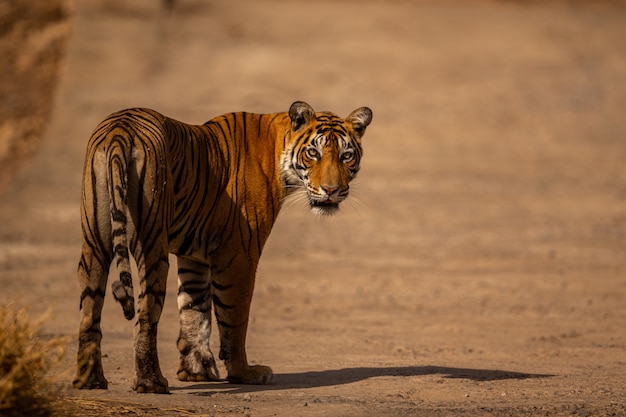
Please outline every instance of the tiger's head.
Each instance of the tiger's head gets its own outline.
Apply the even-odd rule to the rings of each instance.
[[[313,212],[320,215],[332,215],[338,210],[339,204],[349,195],[349,183],[357,175],[362,155],[361,139],[372,118],[372,111],[366,107],[357,108],[345,120],[332,113],[326,112],[316,113],[311,106],[303,102],[299,101],[292,104],[289,111],[291,143],[284,152],[281,161],[282,171],[288,194],[299,188],[304,193]]]

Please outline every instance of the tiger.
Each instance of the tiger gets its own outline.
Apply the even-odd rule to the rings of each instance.
[[[295,101],[286,112],[263,114],[233,112],[216,117],[201,125],[190,125],[165,116],[150,108],[133,108],[113,113],[97,126],[88,142],[83,174],[81,204],[82,246],[77,276],[80,290],[80,317],[77,358],[77,373],[72,385],[79,389],[107,389],[108,383],[103,371],[101,345],[101,319],[109,271],[115,263],[118,274],[111,284],[112,295],[121,306],[126,320],[136,319],[134,331],[135,377],[132,388],[139,393],[168,393],[168,382],[161,372],[157,350],[157,329],[165,298],[170,254],[175,254],[178,266],[179,358],[177,378],[182,381],[206,381],[221,380],[215,358],[209,346],[212,310],[219,330],[219,359],[224,362],[228,382],[239,384],[268,384],[274,373],[269,366],[248,364],[245,346],[250,307],[258,262],[273,225],[286,198],[296,193],[305,194],[311,210],[317,216],[333,215],[349,194],[349,184],[359,171],[362,154],[362,138],[372,119],[372,109],[359,107],[343,119],[332,112],[316,112],[307,102]],[[135,308],[131,255],[136,264],[140,287]]]

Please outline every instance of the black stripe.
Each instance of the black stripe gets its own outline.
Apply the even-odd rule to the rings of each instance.
[[[97,297],[104,298],[105,296],[105,292],[99,288],[94,290],[90,288],[86,287],[83,291],[80,296],[80,301],[79,308],[82,309],[84,299],[88,297],[94,299]]]
[[[233,286],[233,284],[220,284],[214,281],[211,281],[211,286],[220,291],[224,291],[232,288]]]
[[[129,254],[128,249],[125,245],[121,244],[119,244],[115,246],[114,250],[115,254],[121,258],[127,259],[129,258]]]
[[[116,209],[111,212],[111,216],[113,220],[114,221],[122,223],[126,223],[127,222],[127,218],[125,212],[119,209]]]
[[[216,320],[219,326],[222,327],[226,328],[231,329],[235,328],[236,326],[230,324],[225,322],[220,319],[216,317]],[[224,359],[221,354],[220,355],[220,359]]]
[[[132,286],[132,276],[129,272],[125,271],[122,271],[120,274],[120,280],[124,286],[128,287]]]
[[[221,300],[218,296],[214,294],[212,297],[212,300],[215,306],[224,309],[232,309],[236,308],[236,305],[230,305],[223,302]]]
[[[180,268],[179,267],[178,272],[179,275],[184,274],[203,275],[205,274],[205,271],[198,271],[193,269],[185,268]]]

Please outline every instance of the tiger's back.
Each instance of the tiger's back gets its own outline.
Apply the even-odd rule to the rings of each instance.
[[[101,337],[100,322],[109,266],[115,261],[120,278],[112,283],[113,295],[122,306],[127,320],[135,316],[134,292],[130,267],[130,253],[136,261],[141,289],[138,294],[135,339],[135,365],[137,378],[133,387],[139,392],[167,392],[167,380],[161,375],[156,347],[157,328],[165,296],[169,252],[177,255],[179,282],[178,304],[180,317],[180,335],[177,343],[180,354],[178,378],[182,380],[211,380],[219,378],[215,361],[208,345],[213,308],[219,326],[221,346],[219,357],[225,361],[230,382],[265,383],[271,379],[271,369],[264,366],[249,366],[245,352],[245,337],[256,268],[263,248],[284,199],[297,186],[305,189],[315,210],[331,213],[347,195],[347,184],[357,172],[361,153],[360,139],[372,116],[368,108],[357,109],[345,120],[329,113],[316,113],[306,103],[295,102],[288,112],[263,115],[239,112],[220,116],[202,125],[189,125],[166,117],[150,109],[131,109],[112,114],[96,128],[89,142],[84,172],[82,203],[83,246],[78,275],[81,288],[81,323],[79,331],[78,370],[74,385],[79,388],[106,388],[107,383],[102,370],[100,346]]]

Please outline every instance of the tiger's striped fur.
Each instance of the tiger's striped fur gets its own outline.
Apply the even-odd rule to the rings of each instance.
[[[220,359],[224,360],[230,382],[261,384],[271,381],[272,373],[270,367],[248,364],[245,349],[245,340],[256,269],[263,247],[286,196],[299,188],[306,191],[312,210],[319,214],[332,214],[348,195],[349,183],[357,173],[362,154],[361,138],[372,117],[371,110],[363,106],[344,119],[327,112],[317,113],[306,103],[294,102],[288,112],[271,114],[232,113],[217,117],[200,126],[190,125],[166,117],[150,109],[129,109],[112,114],[97,127],[89,141],[85,163],[81,205],[83,240],[78,275],[81,292],[77,375],[73,385],[78,388],[108,388],[101,361],[101,316],[109,268],[114,261],[120,277],[112,283],[113,294],[129,320],[135,317],[135,301],[130,265],[130,254],[136,261],[140,283],[135,330],[135,391],[165,393],[169,385],[160,370],[157,351],[157,328],[165,297],[170,252],[177,256],[179,281],[178,304],[180,319],[180,334],[177,344],[180,354],[178,378],[185,381],[219,380],[215,359],[209,347],[212,308],[215,313],[220,334]]]

